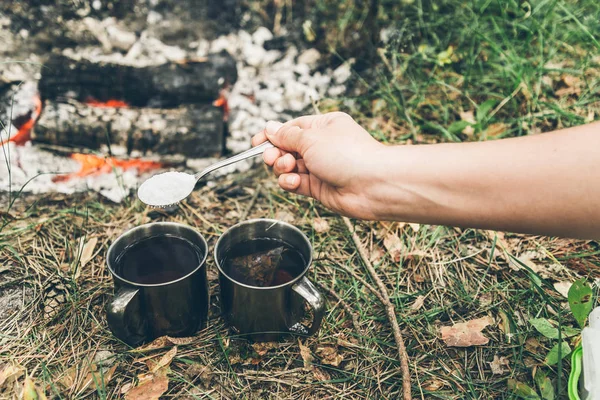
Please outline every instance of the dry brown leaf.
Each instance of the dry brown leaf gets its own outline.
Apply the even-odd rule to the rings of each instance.
[[[475,345],[484,345],[488,343],[489,339],[482,335],[482,330],[493,322],[488,316],[456,324],[450,327],[441,327],[441,337],[447,346],[458,347],[467,347]]]
[[[269,350],[274,349],[278,347],[278,343],[276,342],[264,342],[262,343],[253,343],[252,346],[255,352],[261,357],[265,355]]]
[[[343,360],[343,356],[337,352],[337,347],[331,346],[323,346],[317,348],[316,352],[321,359],[321,364],[331,365],[336,367],[340,365]]]
[[[22,376],[25,370],[24,368],[19,365],[5,364],[0,368],[0,388],[2,388],[5,384],[9,384],[13,382]]]
[[[508,125],[503,123],[493,123],[495,124],[490,124],[487,128],[485,132],[485,137],[490,138],[495,138],[499,136],[504,133],[508,129]]]
[[[93,257],[95,248],[99,238],[93,237],[83,246],[81,253],[80,260],[80,268],[83,268]]]
[[[427,381],[423,383],[423,389],[427,390],[428,391],[436,391],[445,386],[445,383],[439,380],[433,379]]]
[[[285,210],[277,210],[275,214],[275,219],[285,222],[289,223],[293,223],[295,219],[295,215]]]
[[[320,368],[315,367],[313,370],[313,376],[319,381],[329,381],[331,378],[328,372]]]
[[[424,304],[425,296],[419,295],[415,300],[415,302],[411,305],[411,309],[414,310],[419,310]]]
[[[304,368],[305,370],[309,370],[312,364],[313,360],[314,359],[310,350],[307,346],[305,346],[299,339],[298,343],[300,350],[300,354],[303,360],[304,364]]]
[[[148,360],[147,364],[151,373],[155,373],[161,369],[169,366],[177,353],[177,346],[175,346],[170,350],[164,354],[158,362],[154,362],[153,360]]]
[[[558,282],[554,283],[554,287],[563,297],[568,298],[568,293],[571,286],[572,286],[572,282],[568,281],[561,281],[563,282]]]
[[[420,228],[420,224],[416,223],[409,223],[408,225],[410,226],[413,231],[413,232],[417,233],[418,232]]]
[[[494,355],[493,361],[492,362],[488,362],[490,365],[491,370],[494,375],[500,375],[506,372],[506,370],[504,370],[503,366],[509,366],[509,360],[505,357],[498,357],[498,355]]]
[[[318,217],[313,220],[313,225],[312,223],[314,230],[318,233],[325,233],[329,231],[330,230],[330,226],[327,220]]]
[[[133,387],[133,384],[130,382],[122,386],[120,390],[120,394],[124,395],[125,394]]]
[[[135,387],[127,391],[125,395],[125,400],[159,400],[160,396],[168,390],[169,381],[166,376],[154,376],[154,377]]]
[[[385,252],[382,248],[378,246],[374,246],[372,251],[371,252],[369,257],[369,261],[373,264],[378,265],[381,260],[385,254]]]
[[[193,337],[187,337],[175,338],[168,336],[162,336],[149,343],[134,350],[136,352],[142,352],[149,351],[162,348],[170,347],[173,345],[184,345],[192,343],[196,339]]]
[[[391,257],[394,262],[400,261],[402,253],[402,246],[403,248],[402,242],[398,236],[394,233],[390,232],[384,238],[384,246],[387,250]]]
[[[533,353],[537,353],[541,345],[537,339],[532,337],[528,338],[525,342],[525,349],[530,352]]]
[[[23,387],[23,400],[47,400],[45,392],[36,385],[31,378],[27,377],[24,382]]]
[[[96,371],[96,367],[95,364],[92,364],[93,371],[88,373],[85,377],[79,384],[75,390],[76,393],[81,393],[91,387],[98,388],[103,388],[107,386],[112,377],[118,365],[113,365],[110,369],[103,373]]]
[[[581,87],[584,85],[580,78],[566,74],[561,75],[561,83],[563,87],[555,91],[555,96],[561,97],[571,95],[577,95],[581,94]]]
[[[205,386],[208,387],[213,379],[213,372],[211,367],[203,365],[198,363],[195,363],[190,365],[186,371],[187,378],[193,379],[199,377]]]

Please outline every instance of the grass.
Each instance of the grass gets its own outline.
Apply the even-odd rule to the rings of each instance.
[[[312,399],[396,399],[401,397],[401,375],[394,338],[382,304],[364,283],[374,286],[341,219],[309,200],[281,192],[264,169],[220,180],[213,189],[201,188],[172,215],[152,211],[133,200],[114,206],[89,195],[54,195],[44,199],[21,196],[7,213],[0,213],[0,297],[13,290],[26,299],[0,320],[0,360],[20,366],[51,399],[121,398],[121,390],[148,372],[147,357],[161,358],[173,345],[140,352],[116,340],[107,328],[103,308],[113,289],[104,259],[109,243],[126,229],[150,221],[179,221],[195,227],[208,239],[211,250],[218,236],[242,217],[274,217],[292,222],[306,232],[315,248],[315,262],[308,276],[327,294],[328,309],[322,329],[316,337],[286,340],[266,348],[235,338],[219,316],[215,266],[210,256],[208,263],[212,297],[208,328],[180,346],[170,366],[169,387],[163,398],[234,399],[279,398]],[[376,24],[391,29],[391,41],[375,54],[372,70],[358,70],[353,78],[359,94],[320,102],[320,110],[342,109],[356,116],[378,139],[391,143],[418,143],[487,140],[531,134],[584,123],[600,115],[599,68],[600,6],[594,0],[572,1],[413,0],[400,2],[382,1]],[[579,329],[555,284],[584,277],[592,281],[600,278],[600,244],[595,241],[580,241],[445,227],[356,221],[358,235],[368,250],[394,304],[410,360],[412,395],[416,398],[526,398],[524,389],[510,390],[515,381],[528,386],[544,399],[565,398],[570,362],[568,357],[551,366],[544,361],[548,353],[561,339],[546,338],[529,321],[541,317],[556,322],[563,332]],[[311,18],[318,46],[340,62],[356,53],[348,34],[366,25],[362,2],[317,0],[304,10],[282,11],[284,25]],[[486,345],[466,348],[448,347],[440,338],[440,327],[487,316],[495,321],[482,332],[491,340]],[[116,368],[104,386],[102,376],[85,389],[83,383],[93,364],[108,377],[111,365]],[[92,258],[82,267],[80,244],[98,238]],[[315,231],[313,219],[323,217],[331,226],[327,232]],[[43,309],[53,301],[52,290],[64,295],[50,315]],[[312,365],[305,364],[300,345],[310,348]],[[96,355],[110,353],[110,365],[100,365]],[[384,238],[396,238],[397,248],[386,249]],[[547,376],[555,396],[542,390]],[[491,366],[495,359],[505,361],[495,374]],[[573,349],[578,335],[565,339]],[[249,208],[258,187],[261,191]]]

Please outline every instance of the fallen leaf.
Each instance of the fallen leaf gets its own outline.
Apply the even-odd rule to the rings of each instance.
[[[394,262],[400,261],[402,252],[402,243],[399,237],[394,233],[389,232],[384,238],[384,246],[387,250],[391,257]]]
[[[562,88],[556,90],[555,95],[561,97],[571,95],[579,95],[581,92],[581,87],[584,85],[580,78],[567,74],[563,74],[561,77],[561,82]]]
[[[18,365],[4,364],[0,369],[0,389],[6,384],[11,383],[19,378],[24,373],[24,368]]]
[[[427,381],[423,383],[423,389],[427,390],[428,391],[436,391],[445,386],[445,383],[439,380],[433,379]]]
[[[301,341],[299,340],[298,342],[301,356],[304,362],[304,368],[305,370],[309,370],[312,364],[313,360],[314,359],[310,350],[307,346],[303,345]]]
[[[541,345],[537,339],[532,337],[528,338],[525,342],[525,349],[530,352],[533,353],[537,353]]]
[[[213,376],[212,369],[208,366],[203,365],[198,363],[195,363],[190,365],[186,371],[186,375],[191,379],[199,377],[205,386],[208,387],[212,380]]]
[[[193,337],[180,337],[176,338],[168,336],[166,336],[167,340],[173,344],[176,345],[186,345],[191,343],[197,338]]]
[[[159,400],[160,396],[168,390],[169,381],[166,376],[156,376],[151,379],[127,391],[125,395],[125,400]]]
[[[329,381],[331,378],[329,374],[324,370],[320,368],[316,368],[316,366],[313,370],[313,376],[319,381]]]
[[[122,388],[120,390],[120,394],[124,395],[125,394],[133,387],[133,384],[130,382],[122,386]]]
[[[534,400],[535,399],[539,399],[539,397],[535,391],[524,383],[517,381],[513,379],[508,379],[507,384],[508,388],[510,389],[521,398]]]
[[[494,355],[493,361],[492,362],[488,362],[490,365],[491,370],[493,375],[500,375],[506,372],[503,367],[504,366],[508,367],[509,365],[509,360],[505,357],[498,357],[498,355]]]
[[[385,252],[382,248],[378,246],[374,246],[373,249],[370,254],[369,259],[371,263],[376,265],[379,264],[385,253]]]
[[[27,377],[24,382],[23,389],[23,400],[48,400],[43,390],[37,387],[31,378]]]
[[[424,304],[425,296],[419,295],[416,299],[414,303],[411,305],[411,309],[413,310],[417,310],[421,308]]]
[[[252,347],[257,354],[262,357],[263,356],[270,350],[278,347],[278,343],[276,342],[264,342],[262,343],[254,343],[253,342]]]
[[[318,233],[325,233],[329,231],[330,229],[329,223],[325,219],[316,217],[313,221],[313,225],[312,223],[314,230]]]
[[[295,219],[295,218],[294,214],[284,210],[278,210],[275,214],[275,219],[285,222],[289,223],[293,223]]]
[[[343,355],[339,354],[336,347],[330,346],[324,346],[322,347],[318,347],[316,351],[317,355],[321,358],[321,364],[331,365],[336,367],[340,365],[343,360]]]
[[[490,124],[487,128],[485,132],[485,137],[490,138],[495,138],[499,136],[504,133],[508,129],[508,125],[507,125],[503,123],[493,123],[495,124]]]
[[[475,345],[485,345],[490,341],[481,332],[483,329],[492,323],[492,319],[486,316],[481,318],[460,323],[455,324],[450,327],[442,327],[441,330],[442,339],[446,345],[456,347],[467,347]]]
[[[415,233],[419,231],[421,225],[417,223],[410,223],[408,224]]]
[[[193,337],[187,337],[175,338],[168,336],[162,336],[149,343],[134,350],[134,352],[142,352],[149,351],[162,348],[170,347],[173,345],[184,345],[192,343],[196,339]]]
[[[159,369],[168,367],[177,353],[177,346],[174,346],[173,348],[163,355],[159,361],[155,363],[151,360],[148,360],[148,366],[151,373],[156,373]]]
[[[81,254],[80,259],[80,268],[83,268],[93,257],[94,252],[98,239],[95,237],[93,237],[84,245],[82,250],[80,254]]]

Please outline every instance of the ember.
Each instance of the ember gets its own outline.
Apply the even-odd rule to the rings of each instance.
[[[99,101],[89,97],[85,103],[90,106],[102,108],[125,108],[129,107],[129,104],[124,101],[120,100],[112,99],[113,100],[108,100],[105,102]]]
[[[161,168],[163,164],[158,162],[135,159],[127,160],[123,160],[112,157],[103,157],[89,154],[74,153],[70,157],[81,164],[80,170],[76,172],[68,174],[55,176],[52,180],[54,182],[63,182],[75,177],[83,177],[91,175],[96,175],[110,172],[116,167],[118,167],[125,171],[126,170],[136,168],[138,173],[142,173]]]
[[[23,145],[30,140],[31,136],[31,131],[34,126],[36,121],[40,114],[42,109],[42,103],[40,98],[37,95],[34,100],[35,104],[35,109],[32,113],[30,117],[19,127],[17,133],[6,140],[1,142],[0,146],[2,146],[9,142],[13,142],[18,145]]]

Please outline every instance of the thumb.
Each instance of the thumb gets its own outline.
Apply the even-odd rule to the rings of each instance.
[[[284,124],[274,121],[269,121],[266,125],[265,132],[268,139],[274,145],[282,150],[299,153],[301,156],[307,145],[307,141],[309,140],[309,130],[305,130],[296,125],[292,122]]]

